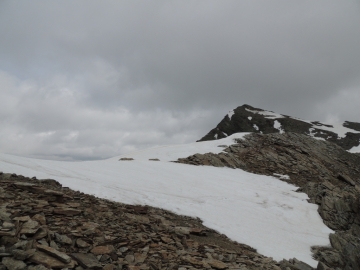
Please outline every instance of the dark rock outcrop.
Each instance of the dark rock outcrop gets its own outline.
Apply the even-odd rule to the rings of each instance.
[[[202,138],[198,141],[214,140],[224,138],[238,132],[249,132],[265,134],[274,133],[291,132],[321,138],[336,144],[347,150],[360,144],[360,123],[345,121],[343,126],[351,130],[343,138],[338,136],[336,129],[331,130],[332,126],[321,123],[317,121],[309,122],[305,121],[285,115],[281,115],[268,111],[250,106],[245,104],[234,109],[233,112],[226,115],[218,125]],[[321,129],[324,127],[330,128],[330,130]],[[275,120],[280,126],[276,127]]]

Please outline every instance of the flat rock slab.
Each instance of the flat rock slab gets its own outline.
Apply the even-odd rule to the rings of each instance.
[[[80,265],[86,269],[102,269],[102,266],[94,255],[89,253],[88,254],[78,253],[72,253],[71,255]]]
[[[30,220],[30,217],[28,216],[22,216],[20,217],[16,217],[12,219],[15,221],[26,222]]]
[[[68,244],[68,245],[72,244],[72,242],[71,238],[70,238],[66,235],[61,235],[57,233],[55,233],[55,237],[56,241],[62,244]]]
[[[208,262],[210,266],[216,269],[226,269],[227,267],[227,265],[221,261],[217,260],[212,260]]]
[[[38,251],[28,260],[34,263],[40,264],[51,269],[57,269],[70,268],[74,268],[75,264],[74,260],[69,263],[65,263],[43,252],[39,251]]]
[[[67,255],[66,254],[55,249],[54,248],[42,245],[37,246],[38,249],[58,259],[64,263],[68,263],[67,264],[71,262],[71,258]]]
[[[91,252],[92,253],[95,255],[100,255],[109,254],[115,251],[114,247],[112,245],[108,245],[106,246],[97,246],[92,249]]]

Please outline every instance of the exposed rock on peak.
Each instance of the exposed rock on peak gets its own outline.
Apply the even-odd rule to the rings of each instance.
[[[265,134],[291,132],[307,135],[318,139],[333,142],[347,150],[360,145],[360,123],[346,121],[342,124],[336,125],[330,125],[322,123],[318,121],[308,121],[253,107],[249,105],[245,104],[229,112],[218,125],[202,138],[198,141],[204,141],[220,139],[239,132],[251,132]]]

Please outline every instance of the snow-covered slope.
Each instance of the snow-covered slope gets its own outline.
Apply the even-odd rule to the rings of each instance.
[[[185,158],[196,153],[203,154],[211,152],[212,153],[218,153],[222,152],[224,148],[235,143],[234,140],[243,138],[246,135],[251,133],[236,133],[232,135],[220,140],[201,142],[197,142],[186,144],[172,145],[168,145],[160,146],[148,149],[136,151],[116,157],[112,158],[111,160],[115,159],[117,160],[120,158],[132,158],[138,160],[147,160],[156,158],[162,161],[175,161],[179,158]]]
[[[307,195],[295,192],[296,187],[272,177],[252,174],[239,169],[219,168],[207,166],[193,166],[169,162],[171,160],[197,153],[218,152],[223,148],[217,145],[229,145],[235,137],[241,138],[244,134],[235,134],[228,138],[221,140],[182,145],[160,147],[132,153],[123,156],[135,159],[131,161],[118,161],[119,157],[101,161],[69,162],[31,159],[4,154],[0,154],[0,171],[21,174],[28,177],[47,178],[55,179],[65,186],[111,200],[132,204],[146,204],[167,209],[179,214],[201,217],[205,225],[218,231],[239,242],[247,244],[257,249],[259,253],[272,257],[277,260],[295,257],[316,267],[317,262],[311,258],[310,245],[329,245],[328,236],[332,231],[324,225],[317,211],[317,205],[307,203]],[[161,161],[149,161],[148,158],[157,158]]]

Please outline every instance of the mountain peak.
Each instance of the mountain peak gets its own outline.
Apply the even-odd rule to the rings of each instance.
[[[318,121],[308,121],[289,116],[276,113],[272,111],[262,109],[253,107],[247,104],[244,104],[229,112],[218,125],[198,141],[216,140],[227,137],[235,133],[242,132],[249,132],[265,134],[291,132],[307,135],[317,139],[329,141],[337,144],[347,150],[349,150],[360,145],[360,123],[345,121],[344,123],[331,125],[322,123]]]

